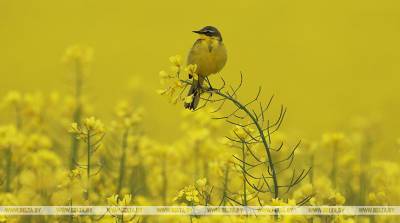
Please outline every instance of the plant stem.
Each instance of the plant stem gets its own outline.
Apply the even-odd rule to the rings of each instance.
[[[242,104],[234,98],[221,92],[217,90],[212,90],[212,92],[230,101],[238,108],[246,113],[250,118],[256,127],[258,131],[264,147],[267,155],[268,161],[267,165],[268,165],[271,170],[271,176],[273,180],[273,185],[274,191],[270,193],[274,194],[273,195],[273,198],[278,198],[279,194],[279,190],[277,176],[275,168],[270,150],[269,144],[267,143],[266,138],[264,134],[264,132],[262,128],[258,122],[255,116]]]

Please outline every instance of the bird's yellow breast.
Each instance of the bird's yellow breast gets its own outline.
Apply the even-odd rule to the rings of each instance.
[[[188,55],[188,59],[187,64],[197,64],[197,74],[201,76],[206,76],[217,73],[223,68],[227,60],[227,54],[226,49],[222,41],[216,39],[210,38],[201,38],[196,41]]]

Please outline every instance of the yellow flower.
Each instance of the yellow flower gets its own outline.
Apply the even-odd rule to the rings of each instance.
[[[330,196],[328,197],[328,201],[330,205],[342,205],[344,204],[346,200],[344,196],[337,192],[334,193]]]
[[[190,103],[193,101],[194,95],[192,95],[194,94],[190,95],[186,97],[185,96],[184,102],[189,104]]]
[[[186,66],[184,70],[185,70],[185,72],[189,75],[191,75],[195,78],[193,79],[198,79],[197,70],[198,66],[197,68],[197,64],[190,64]]]
[[[132,200],[132,196],[131,194],[128,194],[124,195],[124,196],[122,200],[120,200],[120,205],[125,205],[125,206],[130,204]]]
[[[207,183],[207,179],[205,178],[200,178],[202,179],[198,179],[196,182],[196,185],[199,187],[204,187]]]
[[[2,215],[0,215],[0,223],[7,223],[7,220],[6,216]]]
[[[21,93],[20,93],[17,91],[11,91],[9,92],[8,92],[4,99],[4,103],[7,105],[11,105],[16,106],[20,105],[22,101],[22,97]]]
[[[107,202],[109,205],[116,206],[118,205],[118,199],[119,195],[115,194],[107,198]]]
[[[88,139],[88,136],[91,136],[98,135],[99,137],[105,133],[105,131],[104,124],[99,120],[93,117],[92,117],[84,119],[82,126],[80,126],[76,123],[72,123],[70,129],[69,128],[69,133],[75,134],[78,139],[82,139],[84,140]]]
[[[305,216],[288,215],[284,217],[284,221],[282,222],[287,223],[307,223],[309,222]]]
[[[290,206],[296,206],[296,200],[292,199],[289,199],[287,204]]]
[[[199,197],[198,199],[199,192],[192,186],[191,185],[185,193],[185,197],[187,201],[192,202],[192,201],[196,203],[200,202],[199,201]]]
[[[75,122],[71,124],[71,127],[69,131],[71,133],[78,133],[76,134],[80,133],[80,131],[77,122],[76,124]]]
[[[91,131],[104,132],[104,126],[102,122],[98,120],[94,117],[89,117],[91,118],[86,118],[83,123],[87,129],[87,130]]]
[[[178,67],[180,67],[182,64],[182,59],[180,55],[174,55],[176,56],[171,56],[169,59],[173,66]]]
[[[174,197],[173,201],[178,201],[183,197],[185,192],[184,189],[179,191],[177,196],[175,197]]]
[[[118,196],[120,195],[115,194],[107,198],[107,202],[109,205],[116,206],[127,206],[131,203],[132,199],[132,195],[131,194],[127,194],[122,198]]]
[[[373,205],[387,205],[388,203],[388,198],[385,192],[383,191],[380,191],[378,192],[369,193],[368,195],[368,199],[372,206]]]
[[[190,185],[179,191],[177,196],[174,198],[174,202],[175,201],[189,205],[198,205],[200,201],[199,197],[199,193],[196,188],[192,185]]]
[[[23,135],[17,130],[15,126],[4,126],[0,127],[0,150],[5,149],[13,149],[21,147],[23,144],[25,139],[24,135]]]
[[[343,133],[337,132],[333,132],[335,133],[327,133],[323,134],[322,139],[323,142],[327,144],[332,143],[337,143],[345,139],[345,135]]]
[[[52,147],[52,143],[50,139],[47,136],[39,134],[34,134],[30,135],[26,138],[25,147],[30,150],[46,149],[50,149]]]
[[[271,205],[272,206],[282,206],[286,204],[286,203],[281,200],[282,199],[276,198],[272,198]]]
[[[183,83],[179,80],[175,80],[177,81],[173,82],[174,84],[174,89],[177,88],[182,88],[183,87]]]
[[[24,107],[23,108],[23,112],[26,116],[31,117],[39,117],[42,112],[44,105],[44,100],[42,94],[38,93],[33,93],[35,94],[25,94],[23,100]]]

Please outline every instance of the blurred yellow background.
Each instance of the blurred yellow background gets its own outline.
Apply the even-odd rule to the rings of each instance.
[[[360,116],[372,117],[380,122],[387,141],[394,142],[400,122],[398,117],[400,105],[399,83],[400,77],[400,2],[393,0],[322,1],[318,0],[284,1],[245,1],[241,0],[227,1],[204,0],[200,1],[115,1],[71,0],[67,1],[33,0],[18,1],[2,0],[0,4],[0,95],[10,90],[54,92],[67,92],[72,90],[68,70],[60,61],[66,47],[77,43],[93,47],[95,54],[90,77],[85,90],[96,107],[96,114],[106,116],[112,112],[116,98],[129,98],[146,109],[145,121],[148,134],[166,142],[172,141],[179,135],[170,129],[180,123],[181,105],[173,106],[155,92],[160,87],[158,71],[168,66],[168,57],[177,54],[185,56],[196,37],[191,31],[207,25],[214,25],[220,29],[229,52],[228,64],[221,74],[230,82],[238,82],[240,70],[245,73],[244,98],[254,95],[259,84],[263,87],[265,98],[275,93],[277,104],[283,103],[290,109],[284,126],[287,131],[295,131],[299,138],[316,137],[327,130],[338,130],[347,125],[353,117]]]

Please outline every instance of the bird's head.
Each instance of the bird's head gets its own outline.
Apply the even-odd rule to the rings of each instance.
[[[207,26],[197,31],[192,31],[195,33],[199,34],[201,39],[216,39],[220,41],[222,41],[222,37],[220,31],[219,33],[218,29],[212,26]]]

